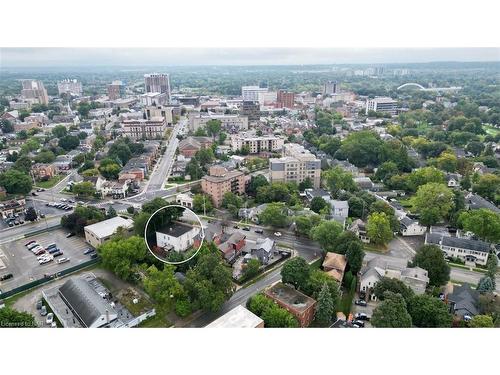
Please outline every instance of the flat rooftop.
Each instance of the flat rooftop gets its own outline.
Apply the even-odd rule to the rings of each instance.
[[[117,216],[110,219],[105,220],[85,227],[84,230],[92,232],[95,236],[99,238],[103,238],[108,237],[114,234],[118,228],[118,227],[122,227],[128,229],[133,226],[133,220],[129,219],[125,219],[119,216]]]
[[[282,283],[278,283],[273,286],[266,291],[265,294],[270,297],[297,311],[302,312],[306,311],[309,308],[316,302],[314,299],[298,291],[292,287]]]
[[[193,226],[177,222],[176,222],[158,230],[157,231],[157,232],[162,233],[168,235],[172,237],[179,237],[195,228]]]
[[[234,308],[205,327],[208,328],[255,328],[263,325],[263,320],[259,317],[241,305]]]

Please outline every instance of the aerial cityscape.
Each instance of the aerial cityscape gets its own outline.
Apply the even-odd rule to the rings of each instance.
[[[320,63],[242,63],[246,52],[241,50],[236,63],[219,64],[220,55],[196,64],[164,62],[144,65],[124,59],[122,64],[89,63],[95,51],[74,48],[74,53],[86,63],[65,65],[51,57],[65,55],[64,49],[36,50],[31,64],[22,63],[23,50],[3,48],[5,59],[0,68],[0,328],[401,328],[500,328],[499,268],[500,243],[500,52],[496,49],[496,60],[392,60],[390,53],[379,63],[326,63],[323,56]],[[44,52],[55,65],[41,64]]]

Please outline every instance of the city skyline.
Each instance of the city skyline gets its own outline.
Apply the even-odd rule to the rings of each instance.
[[[221,65],[230,66],[284,65],[332,65],[355,64],[400,64],[446,62],[500,62],[500,48],[0,48],[0,68],[86,67],[109,66],[178,66],[182,65],[191,66]]]

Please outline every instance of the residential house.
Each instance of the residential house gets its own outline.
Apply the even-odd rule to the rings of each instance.
[[[240,232],[236,231],[231,234],[223,233],[215,237],[214,241],[221,252],[225,260],[229,262],[236,258],[237,256],[241,254],[242,250],[246,243],[246,236]]]
[[[274,255],[276,251],[275,241],[268,238],[257,238],[255,245],[251,247],[250,251],[250,255],[255,258],[259,260],[262,265],[267,265]]]
[[[339,287],[342,282],[346,266],[347,266],[347,260],[345,255],[333,253],[334,252],[327,252],[323,261],[322,267],[325,272],[339,283]]]
[[[57,170],[55,166],[51,164],[44,164],[38,163],[33,165],[31,170],[34,178],[37,180],[45,181],[53,177],[57,174]]]
[[[180,222],[174,222],[163,228],[156,231],[156,242],[158,247],[169,251],[173,250],[177,252],[184,252],[194,245],[195,239],[200,234],[200,228]]]
[[[451,292],[445,296],[445,300],[447,300],[451,313],[459,317],[464,318],[467,320],[479,314],[479,297],[480,293],[476,290],[472,289],[470,285],[465,283],[460,286],[455,285],[451,285]]]
[[[376,300],[376,297],[373,293],[373,289],[378,281],[379,281],[384,277],[392,278],[400,280],[413,290],[417,294],[423,294],[425,291],[429,281],[428,272],[420,267],[416,267],[410,268],[390,263],[378,257],[370,260],[360,271],[360,290],[369,294],[372,300]]]
[[[181,206],[191,209],[193,208],[193,199],[194,195],[190,192],[186,192],[188,193],[181,193],[176,196],[176,203]]]
[[[366,243],[370,243],[370,239],[367,235],[366,225],[364,221],[360,219],[356,219],[349,227],[348,230],[355,233],[362,242]]]
[[[460,174],[454,173],[447,173],[445,177],[447,184],[447,186],[453,188],[458,187],[460,186],[461,176]]]
[[[487,260],[492,246],[488,243],[482,241],[465,238],[459,238],[433,233],[427,233],[425,240],[425,244],[436,245],[442,250],[446,257],[460,258],[462,261],[482,265],[486,265]]]
[[[472,210],[484,208],[491,210],[496,213],[500,213],[500,209],[492,203],[477,194],[470,192],[465,197],[465,205],[468,210]]]
[[[365,190],[373,190],[375,186],[371,179],[368,177],[354,177],[354,181],[359,188]]]
[[[426,226],[420,225],[418,221],[410,218],[408,216],[404,216],[399,220],[400,224],[400,233],[404,236],[415,236],[424,235],[427,229]]]

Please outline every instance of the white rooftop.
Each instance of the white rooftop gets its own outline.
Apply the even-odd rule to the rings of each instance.
[[[118,228],[118,227],[122,227],[128,229],[134,226],[133,220],[129,219],[125,219],[119,216],[118,216],[84,227],[84,230],[92,232],[95,236],[99,238],[103,238],[108,237],[114,234]]]
[[[259,317],[241,305],[234,308],[205,327],[208,328],[255,328],[262,324],[263,320]]]

